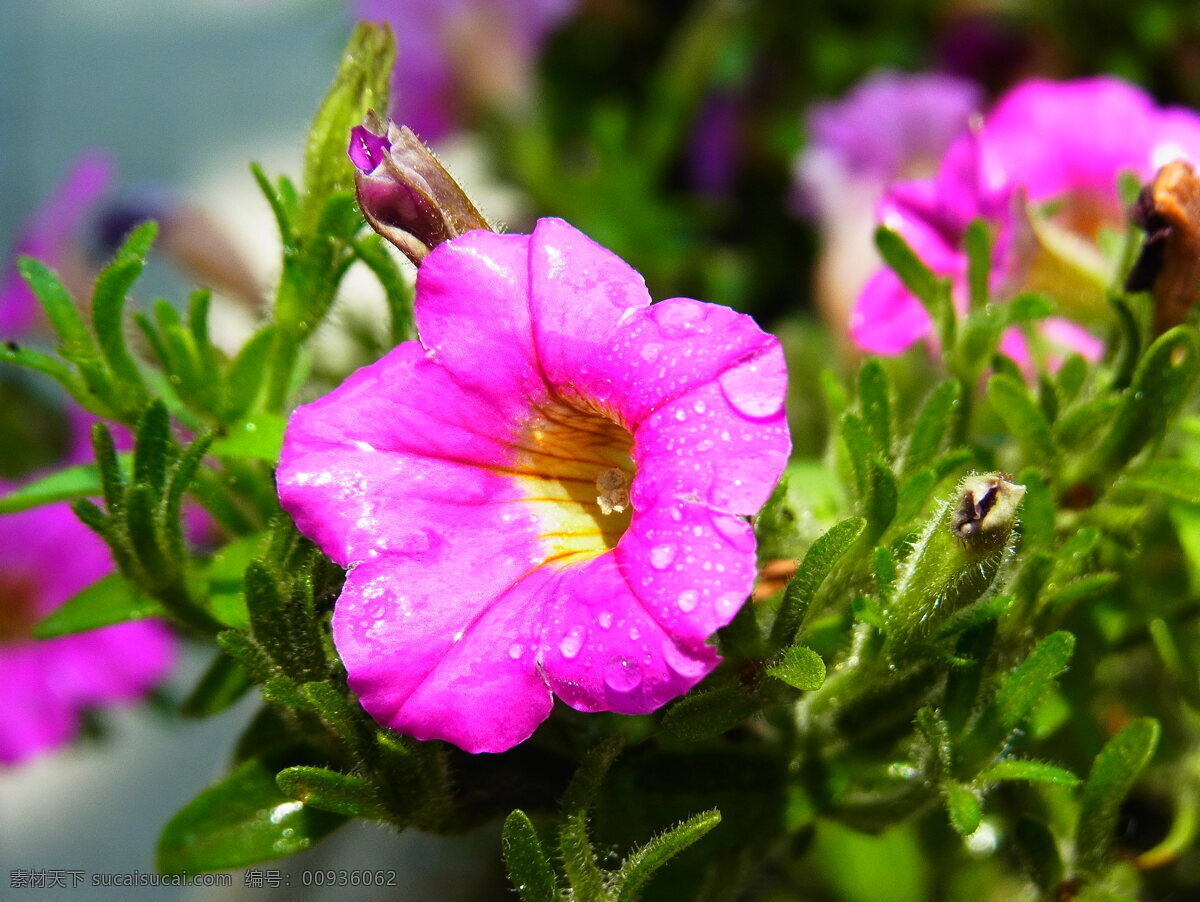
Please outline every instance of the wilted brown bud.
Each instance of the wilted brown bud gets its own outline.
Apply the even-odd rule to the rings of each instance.
[[[417,265],[440,243],[475,229],[490,229],[489,224],[453,178],[409,128],[399,127],[389,121],[385,128],[374,113],[369,113],[363,124],[352,129],[348,154],[357,168],[355,179],[358,204],[369,224]]]
[[[1152,291],[1154,299],[1154,327],[1157,334],[1183,322],[1200,297],[1200,178],[1188,162],[1177,160],[1160,168],[1153,181],[1144,187],[1130,212],[1132,222],[1147,232],[1139,255],[1125,284],[1128,291]]]

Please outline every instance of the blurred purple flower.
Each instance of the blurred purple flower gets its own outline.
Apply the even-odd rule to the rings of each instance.
[[[15,261],[18,256],[32,256],[56,268],[61,266],[77,230],[92,211],[93,207],[109,188],[113,179],[113,166],[107,157],[93,152],[80,158],[47,200],[23,228],[12,249],[11,260],[0,294],[0,338],[22,337],[40,321],[40,308],[31,290],[16,270]]]
[[[548,33],[575,10],[576,0],[369,0],[354,0],[352,10],[359,20],[389,23],[397,41],[397,61],[392,80],[391,118],[409,127],[424,141],[437,141],[459,124],[465,110],[522,97],[527,89],[532,61]]]
[[[966,258],[960,246],[968,224],[979,216],[993,228],[993,288],[1003,294],[1034,286],[1052,293],[1062,304],[1084,309],[1072,280],[1086,270],[1096,285],[1102,283],[1104,262],[1092,243],[1102,228],[1121,228],[1124,216],[1117,193],[1117,177],[1128,170],[1145,182],[1159,166],[1176,158],[1200,159],[1200,116],[1186,109],[1159,109],[1144,92],[1116,78],[1102,77],[1066,82],[1031,79],[1014,88],[997,103],[977,131],[958,137],[933,178],[894,185],[880,205],[879,220],[900,233],[933,271],[951,277],[960,310],[965,304]],[[886,354],[897,353],[930,334],[931,326],[925,310],[890,271],[879,270],[862,292],[851,315],[851,337],[864,350]],[[1094,360],[1103,349],[1097,338],[1061,319],[1047,324],[1055,339]],[[1053,214],[1044,214],[1036,205],[1057,202]],[[1022,344],[1009,336],[1005,345],[1017,353]]]
[[[866,78],[843,99],[814,106],[807,118],[811,144],[796,162],[796,211],[819,220],[823,246],[817,269],[817,302],[826,320],[839,336],[844,336],[853,303],[880,262],[871,241],[876,207],[887,186],[898,179],[918,177],[934,170],[944,153],[980,108],[980,90],[975,84],[953,76],[882,71]]]
[[[0,764],[14,765],[67,743],[78,731],[84,710],[130,701],[142,696],[165,676],[175,657],[175,641],[165,626],[155,622],[132,622],[40,642],[31,638],[31,627],[76,593],[114,569],[105,544],[77,519],[65,502],[0,517],[0,677],[4,685],[4,715],[0,720]]]

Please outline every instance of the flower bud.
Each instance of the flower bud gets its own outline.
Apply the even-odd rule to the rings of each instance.
[[[374,113],[369,113],[363,124],[352,129],[348,155],[358,170],[355,174],[356,195],[359,206],[371,227],[402,251],[415,265],[419,265],[433,248],[445,241],[476,229],[490,229],[488,223],[459,186],[428,149],[409,128],[397,126],[389,120],[385,128]]]
[[[887,604],[888,641],[894,656],[906,646],[934,642],[938,628],[953,613],[983,597],[991,587],[1002,564],[1010,558],[1014,549],[1018,509],[1026,487],[1012,483],[1005,473],[966,476],[951,499],[941,504],[923,529],[912,551],[902,564],[893,595]]]
[[[1152,182],[1144,187],[1130,212],[1132,222],[1146,232],[1141,251],[1127,279],[1126,291],[1152,291],[1154,299],[1154,327],[1157,334],[1185,321],[1190,310],[1200,298],[1200,178],[1188,162],[1177,160],[1160,168]]]

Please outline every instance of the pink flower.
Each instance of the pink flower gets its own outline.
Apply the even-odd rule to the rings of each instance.
[[[1029,79],[1003,96],[976,131],[962,136],[952,145],[934,178],[895,185],[880,204],[879,220],[900,232],[933,271],[953,278],[956,301],[964,305],[966,261],[960,245],[970,220],[981,216],[991,224],[995,236],[993,286],[1001,294],[1031,287],[1048,291],[1075,315],[1088,315],[1089,284],[1099,290],[1114,273],[1093,242],[1102,228],[1121,229],[1124,217],[1117,194],[1117,177],[1126,170],[1147,181],[1159,166],[1176,158],[1200,159],[1200,116],[1179,108],[1160,109],[1142,91],[1115,78],[1100,77],[1067,82]],[[931,333],[926,312],[889,271],[879,271],[862,291],[851,317],[851,335],[867,351],[896,354]],[[1094,360],[1103,351],[1099,340],[1065,320],[1048,321],[1052,338]],[[1060,207],[1051,213],[1042,212],[1041,206],[1054,201]],[[1054,273],[1045,277],[1049,244]],[[1009,335],[1006,347],[1016,350],[1020,340]]]
[[[137,699],[164,677],[174,658],[175,643],[167,628],[156,622],[131,622],[41,642],[30,637],[31,626],[73,595],[114,569],[105,544],[80,522],[64,502],[0,517],[0,669],[5,687],[4,714],[0,721],[0,764],[16,764],[65,744],[77,733],[83,710]]]
[[[362,705],[381,723],[421,739],[443,738],[471,752],[502,751],[526,739],[551,712],[552,692],[579,711],[650,712],[692,687],[720,661],[707,639],[733,618],[749,593],[755,576],[755,536],[745,518],[761,507],[782,471],[790,446],[783,408],[786,376],[780,345],[745,316],[723,307],[675,297],[651,306],[642,278],[629,266],[561,220],[542,219],[530,236],[473,231],[438,246],[418,269],[415,313],[421,341],[404,343],[323,398],[296,410],[287,428],[278,475],[281,501],[303,532],[350,572],[333,617],[334,639]]]

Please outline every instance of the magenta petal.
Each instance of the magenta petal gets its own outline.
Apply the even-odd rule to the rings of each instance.
[[[545,592],[560,576],[544,568],[525,575],[527,569],[506,546],[511,538],[497,531],[457,546],[457,559],[400,560],[394,557],[364,564],[350,572],[333,619],[334,640],[348,670],[350,684],[365,708],[379,722],[420,739],[445,739],[470,752],[501,752],[526,739],[551,711],[552,698],[537,666],[538,631]],[[467,577],[452,586],[446,583],[447,562]]]
[[[636,433],[633,455],[638,471],[631,491],[635,510],[639,511],[677,499],[702,503],[730,514],[755,514],[766,500],[781,474],[791,447],[781,396],[771,388],[771,381],[782,373],[782,352],[777,348],[737,369],[726,371],[720,382],[704,384],[661,408],[645,419]]]
[[[502,235],[479,229],[439,245],[419,267],[414,314],[422,344],[465,385],[499,397],[521,397],[545,392],[534,349],[529,296],[529,235]]]
[[[581,373],[581,364],[593,362],[598,356],[611,354],[617,328],[639,309],[651,304],[642,276],[621,259],[560,219],[541,219],[531,237],[529,251],[530,300],[537,355],[550,387],[574,395],[580,382],[602,382],[606,374]],[[571,297],[572,303],[562,304],[562,297]]]
[[[749,595],[756,576],[754,531],[746,520],[693,502],[671,498],[648,510],[639,510],[613,554],[622,572],[629,575],[629,585],[637,600],[673,636],[698,648],[713,633],[730,622]]]
[[[561,585],[546,607],[541,665],[553,691],[572,707],[585,711],[609,710],[628,714],[646,713],[686,692],[717,665],[720,659],[712,647],[685,642],[661,624],[640,601],[628,576],[609,554],[563,573]]]
[[[929,336],[932,331],[932,323],[922,304],[911,295],[892,271],[884,269],[874,274],[859,297],[851,313],[850,333],[856,345],[869,352],[883,354],[900,354],[917,341]]]
[[[0,668],[6,687],[4,698],[4,715],[0,720],[0,764],[10,765],[18,763],[65,744],[75,734],[78,719],[74,708],[53,683],[53,673],[44,667],[43,650],[31,642],[10,646],[0,646]]]

